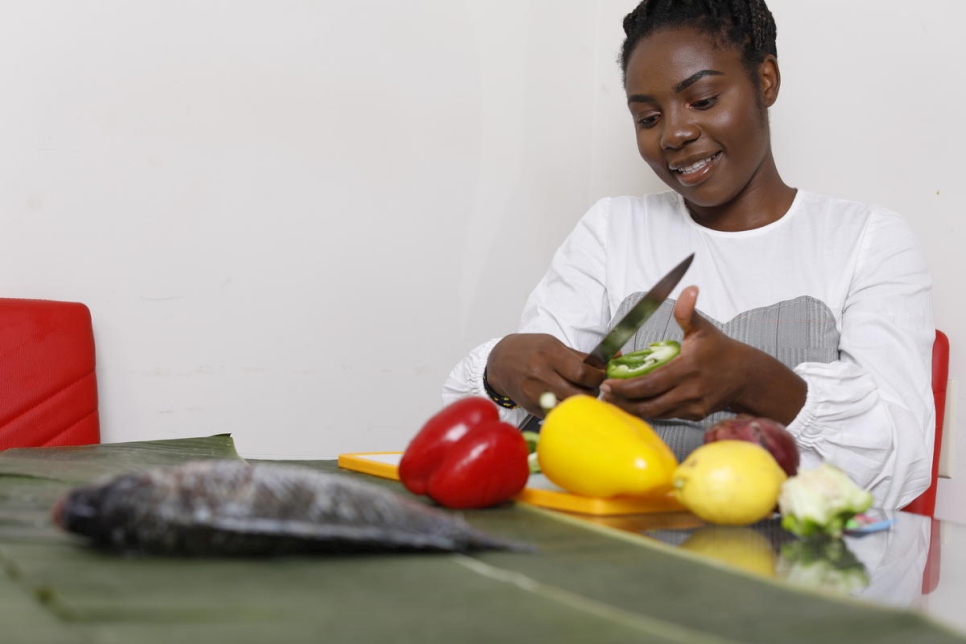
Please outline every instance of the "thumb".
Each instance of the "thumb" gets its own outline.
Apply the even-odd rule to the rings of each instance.
[[[673,314],[678,324],[686,336],[699,328],[704,321],[701,317],[695,310],[699,289],[695,286],[689,286],[682,291],[674,305]]]

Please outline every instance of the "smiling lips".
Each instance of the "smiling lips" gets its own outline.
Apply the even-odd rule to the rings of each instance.
[[[680,183],[687,186],[692,186],[703,181],[719,159],[721,153],[717,152],[712,155],[689,164],[678,168],[670,168]]]

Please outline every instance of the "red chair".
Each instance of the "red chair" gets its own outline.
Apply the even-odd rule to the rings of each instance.
[[[932,386],[936,410],[936,425],[931,484],[925,491],[902,510],[932,517],[935,510],[936,494],[938,483],[938,471],[943,429],[946,398],[946,389],[948,377],[949,343],[947,336],[937,329],[932,354]]]
[[[90,312],[86,306],[80,303],[19,299],[0,299],[0,450],[11,448],[92,444],[100,442],[94,344]]]

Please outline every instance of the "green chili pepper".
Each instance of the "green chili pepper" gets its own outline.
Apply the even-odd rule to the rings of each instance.
[[[680,353],[680,342],[671,340],[650,343],[647,348],[619,356],[610,360],[607,365],[606,373],[608,378],[617,378],[626,379],[646,374],[664,365]]]

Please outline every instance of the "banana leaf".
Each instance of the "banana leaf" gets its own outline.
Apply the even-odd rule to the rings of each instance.
[[[209,437],[181,439],[48,448],[22,448],[0,451],[0,476],[16,476],[46,479],[75,484],[88,482],[100,477],[164,466],[176,465],[192,460],[219,459],[240,459],[229,434],[221,434]]]
[[[24,644],[72,644],[86,641],[81,634],[75,631],[33,598],[29,588],[22,587],[17,581],[7,575],[0,573],[0,637],[5,642]]]
[[[714,566],[660,543],[515,504],[461,513],[469,523],[492,534],[537,544],[538,553],[402,554],[231,559],[191,559],[119,556],[94,550],[51,525],[48,511],[57,497],[73,485],[109,475],[203,458],[239,458],[229,436],[67,448],[15,450],[0,453],[0,622],[6,642],[143,642],[200,641],[263,642],[371,641],[418,642],[562,641],[691,643],[738,642],[966,642],[965,638],[918,613],[874,606],[854,600],[827,597]],[[398,483],[349,472],[342,472],[407,494]],[[324,471],[340,471],[332,460],[296,464]]]

